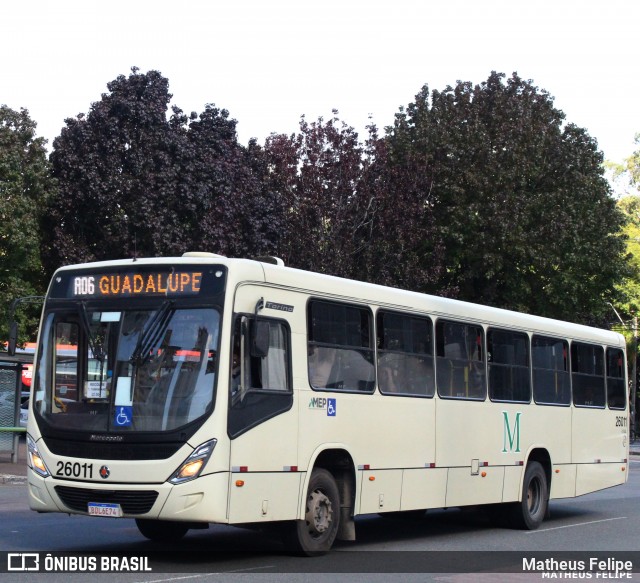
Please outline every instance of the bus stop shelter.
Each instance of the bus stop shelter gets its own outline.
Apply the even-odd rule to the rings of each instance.
[[[27,364],[18,360],[5,359],[0,355],[0,455],[9,454],[12,462],[17,463],[20,435],[26,433],[26,428],[20,427],[19,423],[23,389],[23,383],[22,374]]]

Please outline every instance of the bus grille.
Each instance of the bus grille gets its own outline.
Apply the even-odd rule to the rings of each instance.
[[[125,491],[100,490],[62,486],[55,486],[55,490],[62,501],[67,507],[78,511],[87,512],[89,502],[108,503],[119,504],[125,514],[143,514],[150,511],[158,496],[158,491]]]

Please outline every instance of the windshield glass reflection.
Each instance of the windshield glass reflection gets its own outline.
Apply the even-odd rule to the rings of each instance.
[[[58,312],[49,314],[45,321],[36,388],[36,409],[47,422],[58,427],[96,431],[169,431],[190,423],[208,413],[213,407],[220,316],[218,311],[211,308],[175,309],[170,301],[155,310],[134,310],[118,312],[94,311]]]

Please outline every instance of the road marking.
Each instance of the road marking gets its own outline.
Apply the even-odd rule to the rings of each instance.
[[[150,580],[152,581],[145,580],[139,583],[164,583],[172,581],[178,581],[190,579],[201,578],[210,575],[210,572],[205,574],[201,574],[186,576],[166,578],[164,579]]]
[[[263,569],[275,568],[275,566],[273,565],[262,565],[264,566],[260,566],[251,568],[245,568],[226,571],[221,572],[221,574],[228,573],[242,573],[246,571],[253,571]]]
[[[248,571],[252,571],[264,569],[275,568],[275,565],[265,565],[257,567],[238,569],[235,570],[223,571],[216,573],[205,573],[193,575],[175,577],[153,580],[145,580],[138,583],[166,583],[174,581],[184,581],[184,580],[201,578],[213,575],[219,575],[231,573],[243,573]]]
[[[568,525],[535,530],[529,531],[525,531],[525,534],[532,534],[549,531],[561,529],[571,528],[605,522],[618,520],[627,519],[627,517],[617,517],[613,518],[591,521]]]

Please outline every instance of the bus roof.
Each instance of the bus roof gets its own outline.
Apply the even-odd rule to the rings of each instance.
[[[625,346],[625,338],[616,332],[473,303],[394,288],[312,272],[284,266],[280,260],[227,258],[219,255],[195,252],[185,254],[181,257],[166,257],[116,260],[65,266],[60,268],[57,272],[88,269],[128,267],[135,265],[179,265],[216,264],[228,266],[230,273],[230,282],[237,284],[243,281],[263,282],[315,296],[356,303],[368,303],[391,309],[399,309],[440,317],[469,320],[479,323],[525,330],[535,333],[541,333],[584,340],[617,346]]]

